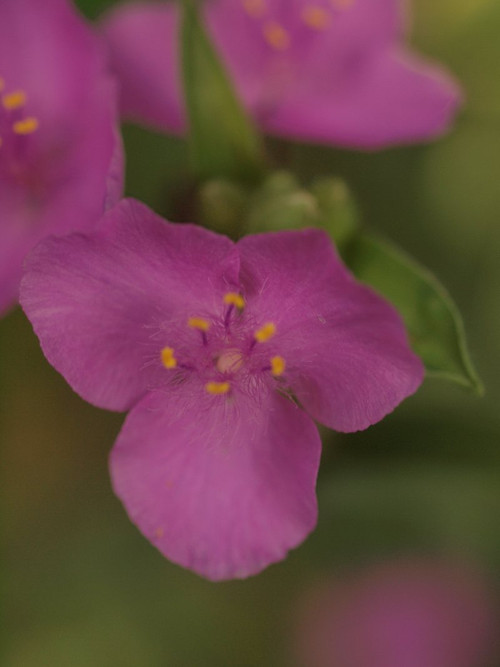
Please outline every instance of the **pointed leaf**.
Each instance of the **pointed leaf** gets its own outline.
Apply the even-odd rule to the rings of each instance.
[[[402,316],[408,329],[412,346],[415,351],[422,359],[429,373],[454,381],[482,394],[482,385],[474,369],[468,354],[463,322],[456,306],[444,288],[432,274],[398,248],[378,239],[368,236],[360,235],[353,240],[347,251],[346,261],[358,279],[368,284],[389,300],[398,310]]]

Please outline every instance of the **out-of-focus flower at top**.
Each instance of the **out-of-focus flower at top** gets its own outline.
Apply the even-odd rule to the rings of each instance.
[[[121,146],[116,124],[116,85],[105,72],[102,48],[95,36],[65,0],[0,0],[0,313],[17,300],[23,260],[29,249],[45,235],[90,228],[102,215],[107,203],[115,203],[121,194],[122,180]]]
[[[443,561],[414,558],[379,564],[336,580],[322,581],[303,603],[296,632],[298,665],[302,667],[476,667],[497,664],[498,654],[494,655],[498,648],[498,603],[490,592],[491,585],[475,569]]]
[[[422,383],[422,363],[410,350],[401,320],[392,307],[368,288],[355,282],[338,258],[325,232],[315,229],[248,236],[237,243],[195,225],[167,223],[136,201],[126,200],[110,211],[95,232],[43,240],[29,255],[20,300],[39,337],[46,357],[83,398],[104,409],[131,410],[110,457],[114,489],[140,530],[166,557],[213,580],[250,576],[282,558],[314,528],[317,514],[315,487],[321,444],[313,419],[342,432],[363,429],[381,419]]]
[[[437,136],[448,128],[461,101],[460,87],[441,68],[412,53],[405,45],[406,5],[405,0],[207,0],[204,13],[212,35],[233,77],[237,90],[262,129],[271,134],[294,139],[368,149],[425,140]],[[157,4],[139,3],[120,6],[104,18],[102,29],[108,43],[112,63],[121,83],[122,112],[129,118],[168,132],[182,132],[185,120],[178,71],[178,7],[173,3]]]

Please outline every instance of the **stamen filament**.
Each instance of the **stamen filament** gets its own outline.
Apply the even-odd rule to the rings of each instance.
[[[306,6],[302,13],[302,21],[310,28],[316,30],[323,30],[329,27],[331,16],[325,9],[317,6]]]
[[[177,365],[177,361],[174,354],[174,349],[170,347],[164,347],[161,352],[161,359],[164,367],[168,369],[174,369]]]
[[[210,323],[206,319],[199,317],[192,317],[188,319],[188,326],[192,328],[197,329],[203,332],[207,332],[210,327]]]
[[[225,304],[230,305],[236,306],[239,310],[243,310],[245,306],[245,301],[243,297],[239,294],[234,292],[230,292],[225,294],[223,299]]]
[[[283,51],[287,49],[290,45],[290,36],[286,29],[277,22],[272,21],[265,24],[263,28],[263,33],[264,37],[270,46],[276,50]]]
[[[217,395],[227,394],[230,390],[230,382],[208,382],[205,386],[206,391],[210,394]]]
[[[20,90],[3,95],[2,100],[3,107],[7,110],[14,110],[20,108],[24,106],[26,102],[26,95],[24,91]]]
[[[278,377],[284,374],[286,366],[285,360],[280,356],[276,356],[270,359],[271,367],[271,372],[273,376]]]
[[[34,117],[29,117],[18,121],[13,124],[12,128],[14,132],[19,135],[27,135],[32,133],[37,130],[39,125],[38,120]]]
[[[245,10],[250,16],[254,18],[258,18],[263,16],[267,10],[267,8],[265,0],[243,0],[242,3]]]
[[[276,331],[276,327],[273,322],[266,323],[259,329],[255,332],[254,337],[257,342],[262,343],[266,342],[275,335]]]

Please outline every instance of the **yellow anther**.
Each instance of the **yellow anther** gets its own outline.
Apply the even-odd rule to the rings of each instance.
[[[188,326],[192,328],[197,329],[203,332],[207,332],[210,327],[210,323],[206,319],[199,317],[192,317],[188,319]]]
[[[272,321],[263,325],[260,329],[255,332],[254,337],[257,342],[262,343],[266,342],[275,335],[276,331],[276,327]]]
[[[277,22],[272,21],[265,24],[263,30],[264,37],[270,46],[275,49],[281,51],[286,50],[290,44],[290,36],[286,29]]]
[[[208,382],[205,386],[206,391],[210,394],[217,395],[227,394],[230,390],[230,382]]]
[[[270,359],[271,365],[271,372],[273,376],[278,377],[284,373],[286,366],[285,360],[280,356],[276,356]]]
[[[24,106],[26,102],[26,95],[23,90],[19,90],[14,92],[3,95],[2,99],[2,103],[5,109],[10,110],[14,110],[20,108]]]
[[[245,301],[243,297],[237,293],[232,292],[225,294],[223,299],[225,304],[237,306],[236,307],[241,310],[245,308]]]
[[[267,6],[265,0],[242,0],[242,3],[245,10],[251,17],[256,18],[260,18],[265,14],[267,10]]]
[[[336,9],[345,10],[349,8],[354,4],[354,0],[330,0],[332,6]]]
[[[34,132],[38,129],[39,125],[38,120],[34,117],[30,117],[23,119],[16,122],[12,126],[14,133],[21,135],[26,135],[30,134]]]
[[[164,367],[168,369],[176,368],[177,364],[177,361],[175,357],[173,348],[169,347],[164,347],[161,352],[161,359]]]
[[[331,16],[327,10],[317,6],[306,6],[302,13],[302,21],[309,27],[316,30],[323,30],[329,27],[331,19]]]

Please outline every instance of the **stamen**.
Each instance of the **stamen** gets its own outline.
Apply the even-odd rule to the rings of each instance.
[[[206,391],[210,394],[217,395],[227,394],[230,390],[230,382],[208,382],[205,386]]]
[[[30,134],[34,132],[38,129],[39,125],[38,120],[34,117],[29,117],[16,122],[12,126],[14,133],[21,135],[26,135]]]
[[[252,18],[259,18],[263,16],[266,12],[267,8],[265,0],[242,0],[242,3],[245,10]]]
[[[245,306],[245,301],[243,297],[239,294],[234,292],[230,292],[225,294],[223,299],[225,304],[230,305],[236,306],[239,310],[243,310]]]
[[[257,342],[262,343],[266,342],[275,335],[276,331],[276,327],[273,322],[269,322],[265,324],[259,329],[255,332],[254,337]]]
[[[329,27],[331,19],[330,14],[323,8],[316,6],[306,6],[302,13],[302,20],[309,28],[317,30],[323,30]]]
[[[280,356],[276,356],[270,359],[271,367],[271,372],[273,376],[278,377],[284,373],[286,366],[285,360]]]
[[[0,78],[0,92],[2,92],[5,88],[5,81],[1,76]]]
[[[26,95],[23,90],[19,90],[2,96],[2,102],[3,105],[6,110],[14,110],[24,106],[26,102]]]
[[[331,5],[336,9],[344,10],[348,9],[354,4],[354,0],[330,0]]]
[[[269,22],[264,25],[263,31],[264,37],[270,46],[275,49],[281,51],[286,50],[290,45],[290,36],[286,29],[276,22]]]
[[[164,367],[168,369],[174,369],[177,365],[177,361],[175,357],[173,348],[169,347],[164,347],[161,352],[161,359]]]
[[[188,319],[188,326],[192,328],[197,329],[203,332],[207,332],[210,327],[210,323],[206,319],[199,317],[192,317]]]

